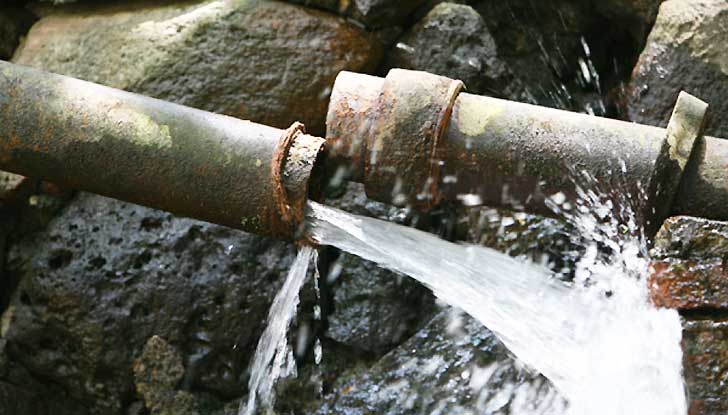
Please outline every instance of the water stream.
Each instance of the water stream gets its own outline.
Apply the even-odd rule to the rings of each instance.
[[[308,246],[303,246],[299,251],[282,287],[275,297],[270,309],[266,327],[257,346],[250,372],[249,387],[249,394],[247,404],[241,403],[239,415],[252,415],[256,413],[256,408],[258,404],[270,412],[274,402],[274,386],[279,377],[295,373],[295,360],[287,341],[287,334],[291,321],[295,315],[299,301],[299,294],[307,276],[309,264],[316,255],[316,251]]]
[[[541,266],[515,259],[491,249],[472,245],[450,243],[425,232],[379,220],[354,215],[309,201],[307,217],[310,235],[321,244],[331,245],[413,278],[428,286],[438,298],[451,305],[462,309],[494,332],[519,360],[548,378],[569,403],[569,415],[686,415],[687,408],[682,376],[681,326],[677,313],[672,310],[657,309],[649,303],[646,284],[648,265],[638,241],[627,239],[614,244],[615,254],[606,259],[597,255],[595,246],[589,246],[577,266],[575,281],[567,283],[554,277],[551,271]],[[598,223],[589,216],[580,222],[583,231],[599,235]]]

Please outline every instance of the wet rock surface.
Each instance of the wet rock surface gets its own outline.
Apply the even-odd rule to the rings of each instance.
[[[500,59],[495,42],[483,18],[470,6],[445,2],[438,5],[400,38],[385,62],[386,68],[400,68],[420,70],[443,75],[464,81],[469,93],[508,96],[512,76],[505,63]]]
[[[632,63],[639,53],[641,45],[628,30],[603,30],[613,25],[627,27],[618,16],[603,14],[589,2],[573,0],[561,0],[554,2],[534,2],[526,0],[504,2],[482,1],[473,2],[473,8],[481,14],[496,42],[500,57],[514,74],[520,87],[514,95],[507,98],[559,108],[598,114],[619,115],[618,104],[609,91],[619,87],[623,78],[632,70]],[[616,63],[613,56],[620,56]]]
[[[96,196],[81,195],[41,233],[27,237],[12,246],[7,259],[8,273],[21,275],[21,282],[3,318],[7,323],[2,337],[7,341],[7,356],[36,375],[52,380],[75,398],[87,402],[95,413],[118,413],[134,396],[132,372],[133,362],[151,336],[158,335],[179,346],[187,369],[184,382],[192,391],[201,390],[221,401],[237,396],[245,389],[247,362],[260,334],[271,301],[292,259],[293,248],[287,244],[188,219],[175,218],[165,213]]]
[[[651,277],[653,301],[660,306],[685,310],[694,310],[709,309],[716,310],[728,308],[728,234],[728,223],[684,216],[667,219],[655,238],[655,245],[652,252],[654,270]]]
[[[709,103],[711,114],[724,114],[728,106],[725,97],[728,92],[728,65],[725,59],[725,45],[728,40],[728,10],[722,0],[709,0],[696,2],[687,0],[669,0],[662,3],[656,22],[633,73],[629,88],[629,116],[633,121],[660,126],[666,126],[679,93],[683,90]],[[728,123],[721,116],[715,116],[707,127],[707,134],[723,137],[728,136]]]
[[[728,408],[728,319],[702,318],[692,316],[683,321],[684,374],[691,398],[697,401],[691,404],[695,407],[705,407],[698,413],[715,414],[724,412],[712,412],[714,408]]]
[[[435,316],[430,323],[399,347],[395,348],[371,367],[361,367],[352,369],[339,378],[317,414],[368,414],[373,413],[389,415],[398,414],[438,414],[469,413],[474,410],[480,410],[484,413],[503,414],[526,409],[517,405],[519,394],[539,393],[544,403],[559,399],[543,378],[529,374],[521,369],[510,358],[508,352],[492,334],[480,324],[470,318],[452,310],[446,310]],[[538,408],[527,408],[537,413]]]
[[[715,258],[728,257],[728,223],[724,222],[684,216],[670,217],[665,222],[655,238],[655,248],[652,255],[659,258],[679,258],[683,259],[698,258]]]
[[[632,34],[639,47],[643,46],[646,37],[655,21],[660,4],[665,0],[612,0],[602,1],[596,0],[592,4],[599,12],[599,13],[611,19],[618,21],[623,25],[622,29],[627,31]]]
[[[683,320],[684,371],[692,402],[691,413],[706,414],[723,413],[723,409],[728,408],[728,334],[728,321],[726,317],[728,290],[728,223],[689,217],[672,217],[665,222],[655,238],[655,246],[652,251],[654,272],[651,277],[652,300],[658,305],[682,310]]]
[[[303,121],[311,132],[322,133],[331,85],[340,70],[369,72],[379,60],[380,48],[376,40],[363,30],[333,15],[289,4],[255,0],[235,1],[204,1],[173,3],[154,2],[75,5],[53,8],[32,28],[25,43],[14,57],[14,62],[194,107],[280,127],[287,127],[294,121]]]
[[[419,326],[433,312],[434,302],[429,290],[407,277],[380,268],[373,264],[343,252],[333,265],[329,273],[333,294],[333,312],[329,315],[326,336],[351,348],[380,354],[401,343],[413,334],[413,329]]]

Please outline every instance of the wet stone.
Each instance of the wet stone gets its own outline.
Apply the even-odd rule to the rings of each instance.
[[[24,44],[15,55],[14,62],[202,109],[283,128],[290,126],[293,121],[302,121],[311,133],[322,134],[329,95],[336,75],[342,70],[370,72],[379,61],[381,47],[372,35],[341,18],[309,8],[282,3],[257,0],[242,0],[233,2],[201,1],[176,3],[156,2],[70,5],[66,7],[51,7],[43,13],[44,17],[32,27]]]
[[[668,218],[655,237],[655,245],[652,251],[652,272],[650,278],[651,297],[658,306],[687,310],[702,309],[728,309],[728,235],[728,223],[697,218],[681,216]]]
[[[394,349],[371,366],[362,366],[349,370],[337,380],[317,414],[332,414],[361,415],[373,413],[384,415],[474,413],[506,414],[510,411],[531,410],[523,413],[539,413],[537,408],[517,407],[525,396],[541,398],[530,402],[557,403],[561,400],[543,377],[530,374],[511,359],[508,352],[493,335],[479,323],[458,312],[447,310],[440,313],[426,326],[399,347]]]
[[[728,309],[728,270],[723,259],[713,260],[669,260],[653,261],[651,264],[653,271],[650,276],[651,297],[656,306],[686,310],[707,308],[716,309]]]
[[[515,79],[506,98],[514,100],[581,112],[615,115],[617,104],[610,93],[632,69],[632,64],[642,47],[627,30],[611,31],[603,28],[613,26],[626,27],[625,23],[618,18],[598,12],[591,2],[568,0],[541,2],[526,0],[512,0],[500,2],[487,1],[467,2],[481,15],[496,43],[500,59],[506,62]]]
[[[329,276],[332,280],[333,302],[333,312],[329,315],[326,336],[352,348],[380,354],[403,342],[422,324],[422,320],[430,316],[434,307],[434,300],[429,290],[410,278],[385,270],[370,262],[362,260],[349,254],[342,253],[330,270]]]
[[[684,90],[710,104],[709,112],[713,114],[724,114],[728,108],[728,103],[725,98],[728,93],[728,67],[725,58],[725,45],[728,41],[728,10],[723,0],[709,0],[697,2],[689,0],[668,0],[661,4],[656,21],[633,73],[629,88],[629,115],[632,120],[641,123],[665,127],[680,91]],[[720,116],[714,116],[706,128],[706,134],[722,137],[728,137],[728,120]]]
[[[728,403],[726,397],[728,397],[728,320],[710,318],[706,319],[691,317],[684,320],[683,327],[684,372],[691,399],[698,401],[715,401],[711,404],[716,405],[716,401],[721,401],[724,406]],[[715,412],[703,411],[695,414],[711,414]]]
[[[655,21],[660,4],[665,0],[602,0],[592,2],[593,7],[600,13],[621,23],[621,28],[630,32],[639,45],[643,45],[648,33]]]
[[[675,258],[688,259],[711,258],[723,258],[728,257],[728,222],[717,221],[700,218],[684,216],[670,217],[665,221],[656,236],[652,256],[658,258]]]
[[[157,334],[178,347],[186,369],[183,381],[193,395],[204,395],[211,411],[221,402],[240,396],[246,388],[248,363],[261,332],[271,303],[292,260],[294,248],[287,244],[229,229],[102,197],[82,194],[41,232],[29,235],[9,248],[7,272],[21,280],[3,316],[2,339],[7,342],[6,353],[9,359],[36,376],[48,379],[88,406],[91,413],[117,414],[136,396],[131,367],[150,337]]]
[[[508,70],[505,62],[500,59],[495,42],[481,16],[470,6],[445,2],[436,6],[426,16],[399,38],[395,46],[389,54],[385,66],[389,68],[401,68],[425,71],[464,81],[469,93],[507,96],[512,76]]]

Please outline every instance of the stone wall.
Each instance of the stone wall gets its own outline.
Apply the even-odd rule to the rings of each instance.
[[[668,0],[657,13],[659,0],[456,1],[298,0],[287,2],[256,0],[71,0],[7,2],[0,6],[0,58],[219,113],[284,127],[299,119],[314,133],[323,134],[326,107],[334,78],[341,69],[382,75],[394,67],[424,70],[464,80],[469,92],[657,124],[683,88],[721,107],[725,81],[718,50],[728,8],[720,1],[700,1],[694,25],[684,23],[686,1]],[[246,394],[247,368],[271,302],[292,260],[294,246],[218,226],[6,174],[0,180],[0,414],[233,414]],[[299,377],[280,383],[279,413],[385,414],[457,413],[476,409],[487,399],[462,375],[496,364],[500,378],[490,389],[524,377],[538,387],[544,379],[522,373],[492,334],[466,317],[442,310],[425,288],[349,255],[326,248],[321,254],[323,321],[314,321],[312,288],[307,286],[291,337],[298,347]],[[520,255],[559,254],[554,221],[530,216],[514,221],[507,212],[464,213],[446,206],[424,217],[366,200],[359,185],[330,188],[327,202],[353,212],[414,225],[453,240],[471,239]],[[685,309],[686,369],[696,412],[720,413],[724,364],[727,338],[723,315],[707,305],[692,311],[679,304],[668,305]],[[707,239],[712,232],[693,238],[705,243],[712,254],[663,250],[659,260],[688,266],[697,260],[709,281],[722,281],[725,271],[721,239]],[[313,366],[313,338],[320,337],[325,348],[322,366]],[[453,363],[439,373],[416,370],[439,359]],[[477,216],[488,225],[476,232],[469,218]],[[505,402],[497,413],[506,413],[514,396],[498,396]],[[695,227],[695,219],[679,219],[679,227]],[[721,133],[720,119],[716,118],[711,131]],[[411,396],[428,397],[408,407]]]

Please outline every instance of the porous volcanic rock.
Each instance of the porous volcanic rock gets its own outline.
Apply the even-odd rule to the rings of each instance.
[[[34,375],[50,380],[90,407],[93,413],[118,413],[134,399],[133,362],[151,336],[158,335],[179,347],[186,369],[184,382],[192,392],[204,392],[219,400],[233,399],[245,391],[248,361],[262,331],[270,304],[291,262],[294,246],[229,229],[102,197],[82,194],[41,232],[29,235],[9,248],[6,271],[20,281],[8,308],[4,311],[2,339],[7,342],[7,356]]]

